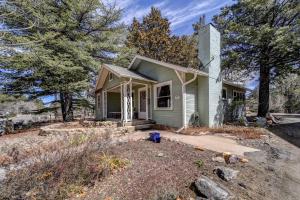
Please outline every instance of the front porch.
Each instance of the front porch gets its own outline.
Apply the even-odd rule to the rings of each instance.
[[[102,120],[115,121],[119,122],[123,126],[128,126],[132,125],[135,126],[139,125],[150,124],[149,121],[152,117],[152,107],[151,88],[153,84],[134,80],[130,79],[128,80],[124,80],[119,84],[113,87],[108,88],[103,90],[98,93],[97,100],[97,105],[101,106],[102,116]],[[101,104],[98,103],[101,101]]]

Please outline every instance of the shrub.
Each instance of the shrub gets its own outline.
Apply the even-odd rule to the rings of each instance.
[[[205,132],[212,134],[217,133],[223,133],[233,135],[239,138],[246,139],[256,139],[261,137],[264,133],[261,129],[253,127],[233,126],[227,125],[223,125],[225,126],[212,128],[204,127],[195,127],[186,129],[181,132],[182,134],[193,135],[198,135]]]
[[[40,155],[36,157],[36,162],[29,166],[14,170],[8,173],[0,188],[0,199],[64,199],[69,198],[75,195],[84,196],[87,187],[94,185],[95,181],[100,180],[103,176],[108,174],[115,170],[125,167],[129,162],[113,155],[103,153],[103,147],[95,146],[94,143],[88,143],[83,146],[79,146],[76,148],[71,148]]]
[[[204,162],[200,159],[196,161],[195,160],[195,164],[200,168],[203,166]]]

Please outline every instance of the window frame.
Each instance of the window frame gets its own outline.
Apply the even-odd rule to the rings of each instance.
[[[246,93],[241,91],[235,90],[233,90],[232,97],[233,95],[233,100],[238,101],[245,101],[245,94],[243,93]],[[234,96],[234,93],[236,93],[236,96]],[[234,99],[237,98],[237,100]]]
[[[168,81],[162,82],[154,85],[153,87],[153,91],[154,95],[153,94],[154,100],[154,110],[173,110],[173,97],[172,84],[172,80],[170,80]],[[164,86],[165,86],[168,85],[170,86],[170,107],[157,107],[157,88]]]

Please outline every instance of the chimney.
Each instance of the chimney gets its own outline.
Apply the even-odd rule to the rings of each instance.
[[[218,126],[222,124],[223,118],[223,110],[221,94],[222,88],[222,83],[220,61],[220,33],[212,24],[208,24],[201,27],[198,33],[198,57],[203,65],[202,70],[208,73],[208,77],[200,78],[198,82],[199,89],[199,110],[200,114],[203,114],[203,120],[204,125],[211,127]],[[203,104],[202,107],[200,104]]]

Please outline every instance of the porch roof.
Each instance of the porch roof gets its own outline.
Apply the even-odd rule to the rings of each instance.
[[[139,80],[152,82],[156,83],[158,81],[156,81],[138,73],[127,68],[122,67],[114,65],[108,64],[103,64],[103,67],[114,74],[119,77],[123,77],[135,79]]]

